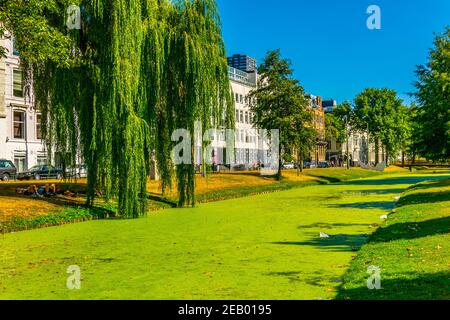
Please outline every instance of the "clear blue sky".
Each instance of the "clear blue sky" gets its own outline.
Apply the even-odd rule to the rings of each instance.
[[[425,63],[434,37],[434,32],[442,33],[446,25],[450,25],[450,0],[279,0],[218,0],[224,36],[228,55],[235,53],[247,54],[261,61],[267,50],[280,48],[284,57],[291,59],[296,75],[307,92],[327,98],[333,98],[340,102],[351,99],[366,87],[387,87],[397,90],[400,96],[409,103],[408,93],[414,90],[414,72],[416,65]],[[381,30],[370,30],[365,26],[369,15],[365,12],[370,4],[377,4],[381,9]]]

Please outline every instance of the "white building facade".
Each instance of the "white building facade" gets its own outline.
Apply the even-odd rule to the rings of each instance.
[[[41,124],[41,115],[34,107],[32,89],[26,91],[23,71],[20,66],[20,60],[18,52],[14,49],[14,43],[11,36],[7,36],[6,38],[0,39],[0,45],[6,48],[8,52],[6,58],[0,58],[0,159],[12,160],[19,172],[26,170],[35,165],[47,163],[47,152],[45,146],[42,141]]]
[[[258,163],[264,162],[269,148],[267,144],[267,138],[265,141],[260,132],[256,127],[254,123],[254,114],[251,109],[251,105],[256,103],[250,96],[252,90],[257,89],[257,84],[258,76],[256,71],[248,73],[229,66],[229,75],[235,106],[235,154],[237,164],[243,164],[250,168],[258,167]]]
[[[243,71],[230,66],[229,69],[229,76],[234,104],[235,122],[235,126],[234,130],[228,130],[224,127],[217,130],[211,130],[216,133],[210,138],[212,150],[206,150],[207,159],[207,163],[223,167],[224,166],[232,170],[237,169],[254,169],[268,161],[269,150],[268,137],[255,127],[254,120],[254,114],[251,109],[251,105],[256,102],[250,96],[252,90],[256,89],[258,76],[256,71],[250,72]],[[197,165],[201,164],[203,160],[201,155],[202,151],[201,142],[201,131],[196,134],[196,161]]]

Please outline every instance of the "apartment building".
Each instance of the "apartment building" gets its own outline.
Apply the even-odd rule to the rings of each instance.
[[[235,146],[235,150],[236,162],[240,164],[247,164],[251,166],[256,166],[258,161],[262,161],[263,153],[268,150],[253,122],[254,114],[251,110],[251,105],[256,101],[251,101],[250,94],[257,86],[257,78],[258,76],[256,71],[250,72],[246,72],[229,66],[229,76],[234,97],[235,107],[235,129],[236,133]]]
[[[322,106],[322,97],[309,94],[306,97],[309,103],[309,109],[312,115],[312,125],[314,129],[318,132],[318,137],[317,142],[315,148],[309,155],[309,161],[316,163],[326,161],[327,147],[328,143],[325,139],[325,113]]]
[[[256,59],[253,58],[247,55],[235,54],[232,56],[227,58],[229,66],[242,71],[249,73],[256,72],[257,70],[257,64]]]
[[[334,110],[337,106],[337,101],[335,100],[323,100],[322,103],[322,107],[324,112],[326,113],[330,113],[334,112]]]
[[[247,56],[241,55],[235,55],[228,59],[230,64],[238,66],[239,68],[229,66],[228,71],[233,97],[235,114],[234,145],[233,156],[231,153],[230,147],[227,143],[227,131],[225,127],[217,131],[212,140],[212,160],[213,164],[222,165],[231,165],[231,168],[253,168],[266,160],[269,148],[266,141],[263,140],[258,129],[255,128],[254,121],[254,114],[251,110],[251,106],[255,101],[251,101],[250,94],[257,86],[258,76],[256,69],[256,60]],[[201,145],[197,143],[197,164],[201,164]],[[247,72],[246,70],[253,70]]]
[[[25,84],[23,70],[21,70],[19,54],[14,47],[14,42],[11,35],[6,35],[6,37],[0,40],[0,45],[6,48],[8,51],[6,58],[0,58],[0,158],[11,160],[16,166],[19,172],[26,170],[35,165],[47,162],[47,154],[45,146],[42,142],[41,125],[41,114],[34,108],[32,90],[25,90]]]

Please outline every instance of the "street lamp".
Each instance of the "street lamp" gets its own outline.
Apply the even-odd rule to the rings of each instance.
[[[349,158],[349,147],[348,130],[348,115],[345,115],[345,126],[346,144],[346,163],[347,169],[350,169]]]
[[[367,165],[370,166],[370,154],[371,156],[370,149],[370,136],[369,127],[369,123],[367,123],[367,153],[368,151],[367,158]]]

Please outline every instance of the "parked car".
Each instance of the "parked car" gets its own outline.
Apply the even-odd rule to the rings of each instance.
[[[66,176],[76,178],[86,178],[87,176],[87,167],[85,164],[81,164],[74,167],[70,167],[66,168]]]
[[[39,180],[48,178],[52,178],[61,179],[62,177],[62,170],[54,167],[50,165],[44,164],[46,165],[39,165],[35,166],[24,172],[19,173],[17,177],[18,180],[28,180],[32,179]]]
[[[319,162],[319,163],[318,167],[321,168],[329,168],[332,166],[327,162]]]
[[[296,167],[294,163],[284,163],[283,165],[283,169],[290,170],[295,169],[295,167]]]
[[[12,162],[8,160],[0,159],[0,179],[3,181],[8,181],[12,178],[16,176],[17,172],[17,170],[15,166]]]
[[[315,162],[305,162],[304,164],[304,168],[309,169],[313,169],[317,168],[317,166]]]

